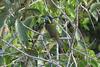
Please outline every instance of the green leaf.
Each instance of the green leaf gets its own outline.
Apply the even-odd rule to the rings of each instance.
[[[7,64],[11,63],[12,57],[7,55],[8,56],[4,56],[4,63]],[[9,64],[9,66],[10,66],[10,65]]]
[[[97,22],[98,20],[98,16],[97,11],[93,11],[92,13],[91,11],[92,16],[94,17]]]
[[[87,25],[85,24],[89,23],[89,18],[84,18],[82,24]]]
[[[11,4],[10,0],[5,0],[5,2],[7,5],[11,5]]]
[[[4,24],[4,22],[2,21],[4,21],[0,16],[0,29]]]
[[[93,60],[90,61],[92,62],[88,63],[93,66],[91,67],[98,67],[98,65],[97,61]]]
[[[39,10],[41,13],[41,14],[45,14],[46,13],[45,10],[44,2],[42,0],[32,5],[31,8],[33,8],[34,10],[34,8]]]
[[[14,27],[15,19],[13,16],[9,16],[8,20],[7,21],[8,26],[11,28],[13,25]]]
[[[80,39],[80,35],[78,31],[76,31],[75,34],[76,40],[79,41]]]
[[[5,16],[6,14],[5,13],[1,13],[0,16],[0,29],[4,24]]]
[[[27,47],[28,43],[28,38],[27,33],[26,35],[27,30],[23,24],[17,19],[15,23],[16,32],[18,33],[18,37],[19,37],[21,43],[26,45]]]
[[[2,56],[0,56],[0,66],[3,65],[4,61]]]
[[[100,10],[100,2],[98,3],[94,3],[90,6],[90,10],[89,10],[92,15],[96,20],[97,22],[99,18],[98,19],[98,15],[97,10]]]
[[[33,17],[31,16],[29,17],[27,17],[23,22],[26,26],[30,27],[30,25],[32,21]]]
[[[96,9],[100,9],[100,2],[98,3],[93,3],[90,7],[90,11],[92,12],[96,10]]]
[[[38,9],[34,8],[29,8],[24,10],[27,11],[31,13],[35,16],[42,14],[41,13]]]
[[[2,6],[1,8],[0,6],[0,29],[4,24],[5,18],[6,18],[8,13],[6,8],[4,7],[6,6]]]
[[[87,63],[85,60],[81,60],[78,64],[78,67],[86,67]]]

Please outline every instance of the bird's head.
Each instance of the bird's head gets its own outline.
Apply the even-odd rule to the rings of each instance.
[[[45,16],[45,23],[48,24],[52,23],[53,21],[53,17],[49,15],[47,16]]]

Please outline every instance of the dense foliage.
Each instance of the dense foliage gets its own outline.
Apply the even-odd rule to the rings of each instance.
[[[99,0],[0,0],[0,67],[43,67],[41,66],[48,67],[100,67],[100,37],[99,32],[100,34],[100,4]]]

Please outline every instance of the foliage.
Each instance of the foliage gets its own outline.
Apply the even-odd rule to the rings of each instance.
[[[99,0],[95,1],[96,0],[79,0],[81,1],[75,0],[0,0],[0,67],[39,67],[43,66],[46,67],[77,67],[99,67],[100,65],[100,38],[99,34],[100,30],[100,4]]]

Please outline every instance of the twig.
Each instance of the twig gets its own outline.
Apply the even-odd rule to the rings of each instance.
[[[36,31],[27,26],[23,23],[22,23],[24,27],[25,27],[29,30],[38,34],[43,36],[43,35]]]
[[[70,67],[69,66],[71,59],[71,54],[70,52],[68,60],[67,65],[66,67]]]
[[[40,1],[42,0],[37,0],[35,1],[30,4],[29,3],[29,7],[33,5],[34,4],[35,4]],[[20,12],[25,9],[27,8],[24,7],[20,9],[19,12]]]
[[[59,57],[60,59],[59,54],[59,47],[60,43],[59,45],[57,41],[56,48],[56,58],[58,62],[59,65]]]
[[[59,65],[57,61],[53,60],[47,60],[43,58],[39,57],[36,57],[28,54],[18,48],[16,48],[13,44],[9,45],[9,43],[2,39],[2,41],[11,47],[15,49],[25,55],[35,60],[40,60],[44,61],[55,64],[56,66],[61,67],[63,66]]]
[[[94,30],[95,30],[95,27],[93,23],[92,18],[91,19],[90,13],[87,8],[86,8],[82,5],[80,6],[87,12],[89,17]]]
[[[21,59],[23,57],[18,57],[18,58],[14,60],[10,63],[9,64],[0,66],[1,67],[6,67],[12,64],[13,64]]]
[[[72,52],[72,57],[75,64],[75,67],[78,67],[76,60],[76,59],[73,54]]]

